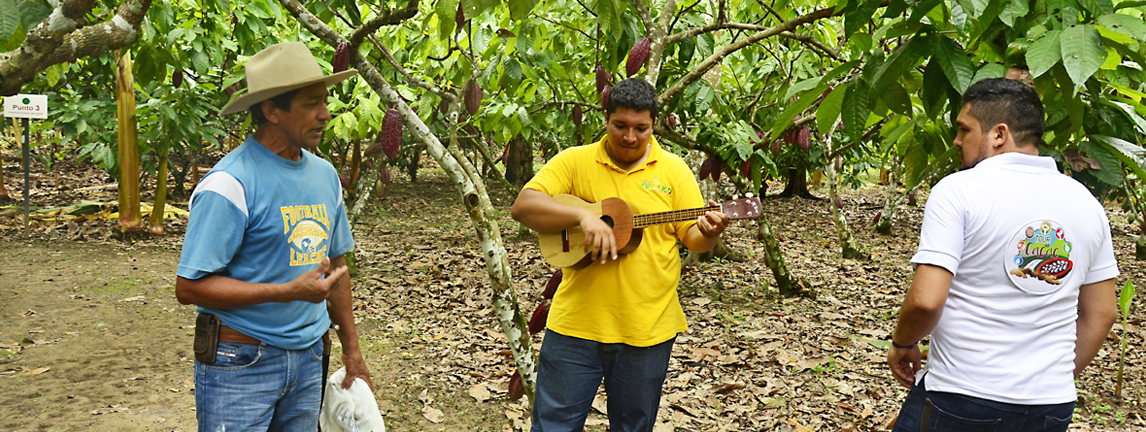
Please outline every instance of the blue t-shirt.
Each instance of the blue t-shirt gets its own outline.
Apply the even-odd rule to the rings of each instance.
[[[336,171],[330,163],[304,150],[299,162],[282,158],[254,140],[253,136],[218,162],[196,187],[190,202],[190,215],[177,274],[188,279],[197,279],[213,274],[253,283],[281,283],[288,282],[319,265],[325,257],[339,257],[352,249],[354,244],[341,195],[341,185]],[[223,324],[275,347],[295,350],[313,346],[329,328],[330,322],[325,303],[295,301],[287,303],[265,303],[231,309],[197,308],[200,312],[211,313],[219,317]]]

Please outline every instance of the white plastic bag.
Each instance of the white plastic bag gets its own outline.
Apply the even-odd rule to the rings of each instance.
[[[366,382],[360,378],[356,378],[348,390],[342,389],[341,385],[346,375],[345,368],[341,368],[332,374],[328,380],[320,418],[320,426],[323,432],[385,432],[384,421],[372,392]]]

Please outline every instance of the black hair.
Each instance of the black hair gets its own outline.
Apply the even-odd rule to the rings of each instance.
[[[295,89],[268,99],[278,108],[289,113],[291,109],[291,104],[295,96],[299,93],[300,89]],[[263,100],[250,106],[248,110],[255,126],[259,126],[267,122],[266,118],[261,107]]]
[[[987,132],[997,124],[1006,123],[1017,146],[1038,145],[1045,130],[1045,111],[1037,93],[1033,88],[1019,81],[1005,78],[994,78],[980,81],[972,85],[962,96],[962,105],[968,107],[968,114],[980,122],[982,132]]]
[[[658,113],[658,99],[656,91],[651,84],[641,78],[629,78],[619,82],[611,89],[605,109],[606,113],[612,114],[619,106],[639,111],[649,111],[651,119],[655,120]]]

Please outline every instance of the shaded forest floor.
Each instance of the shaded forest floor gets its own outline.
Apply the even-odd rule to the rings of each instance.
[[[685,268],[679,295],[691,328],[676,340],[656,431],[883,431],[895,416],[906,392],[895,384],[884,362],[886,342],[912,275],[908,260],[915,250],[922,208],[903,207],[895,219],[893,236],[878,236],[867,230],[883,202],[884,187],[843,191],[850,225],[873,259],[868,262],[841,259],[826,200],[767,198],[764,208],[779,235],[789,269],[817,294],[816,298],[779,299],[771,274],[763,264],[754,221],[736,222],[724,236],[727,243],[747,258],[742,262],[719,260]],[[23,238],[19,211],[0,209],[0,374],[0,430],[59,431],[82,430],[195,431],[191,345],[194,309],[175,302],[172,285],[185,221],[167,220],[167,237],[123,236],[114,230],[113,220],[80,220],[35,226],[30,239]],[[379,404],[392,431],[508,431],[525,427],[529,416],[523,401],[506,401],[507,382],[514,369],[505,340],[493,315],[484,264],[472,228],[451,184],[433,169],[421,171],[415,184],[401,174],[355,227],[359,273],[355,279],[356,313],[365,354],[374,378]],[[1142,313],[1140,305],[1131,313],[1129,334],[1117,323],[1100,355],[1078,383],[1080,398],[1072,430],[1146,430]],[[531,313],[552,270],[540,257],[534,237],[507,217],[512,196],[490,185],[522,309]],[[76,204],[81,200],[115,202],[114,191],[76,189],[109,180],[92,170],[56,169],[36,176],[32,205],[46,207]],[[1132,259],[1136,230],[1118,209],[1109,209],[1122,273],[1119,286],[1131,277],[1142,287],[1144,265]],[[1120,337],[1130,338],[1122,401],[1113,398]],[[599,394],[586,430],[607,431],[604,397]],[[4,175],[14,196],[20,192],[11,168]]]

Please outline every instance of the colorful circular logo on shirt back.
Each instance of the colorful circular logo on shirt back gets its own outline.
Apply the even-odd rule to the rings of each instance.
[[[1033,221],[1020,227],[1010,241],[1012,246],[1004,256],[1004,265],[1011,281],[1020,289],[1027,293],[1039,295],[1047,294],[1057,291],[1071,274],[1073,263],[1070,259],[1072,245],[1068,239],[1067,229],[1055,221]]]

